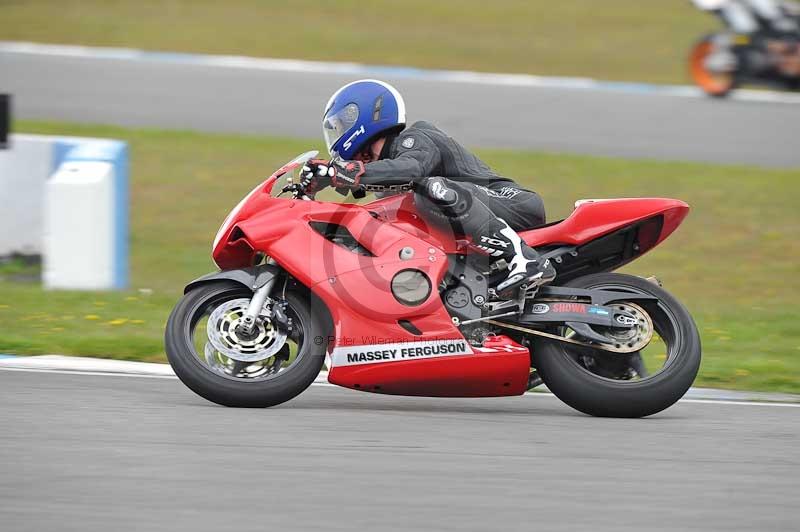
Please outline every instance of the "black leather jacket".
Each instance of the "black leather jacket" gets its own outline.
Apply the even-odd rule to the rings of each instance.
[[[513,181],[494,172],[491,168],[453,139],[428,122],[421,121],[413,124],[397,134],[387,138],[380,160],[365,165],[365,172],[360,181],[368,185],[389,185],[406,184],[421,178],[437,176],[449,178],[455,181],[471,182],[485,186],[498,181]]]

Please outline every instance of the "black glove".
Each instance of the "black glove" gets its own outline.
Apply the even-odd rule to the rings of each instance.
[[[364,162],[357,161],[337,160],[330,161],[329,166],[329,175],[331,175],[332,183],[334,187],[355,190],[360,188],[360,178],[365,172]],[[333,170],[333,174],[330,174],[330,170]]]
[[[312,159],[305,163],[300,172],[300,184],[304,189],[307,195],[313,197],[316,193],[332,184],[331,176],[336,173],[330,166],[330,161],[324,160]]]
[[[359,161],[334,160],[330,161],[314,159],[307,162],[300,171],[301,183],[309,196],[313,196],[318,191],[330,185],[334,186],[340,193],[344,191],[345,196],[348,189],[355,191],[360,189],[360,177],[365,173],[364,164]]]

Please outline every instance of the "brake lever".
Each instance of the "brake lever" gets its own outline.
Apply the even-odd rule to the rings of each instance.
[[[301,193],[304,193],[304,189],[301,184],[295,183],[286,184],[282,189],[281,193],[291,192],[295,198]]]

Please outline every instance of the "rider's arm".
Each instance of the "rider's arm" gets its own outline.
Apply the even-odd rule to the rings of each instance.
[[[395,142],[397,153],[394,157],[371,162],[365,165],[365,172],[361,178],[361,183],[369,185],[390,185],[405,184],[419,177],[428,177],[436,174],[441,162],[441,155],[440,151],[433,141],[424,134],[417,132],[407,132],[399,135]]]

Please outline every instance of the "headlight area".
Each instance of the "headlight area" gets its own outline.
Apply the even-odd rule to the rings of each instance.
[[[230,231],[227,237],[224,241],[224,245],[219,245],[214,251],[213,258],[218,267],[222,269],[242,268],[252,266],[258,254],[249,242],[245,233],[236,224]],[[224,238],[224,233],[219,238]]]
[[[221,225],[215,237],[212,248],[212,251],[216,249],[220,241],[228,230],[230,226],[234,221],[238,221],[237,217],[242,209],[257,192],[262,189],[266,182],[267,181],[261,183],[251,190],[230,212]]]

